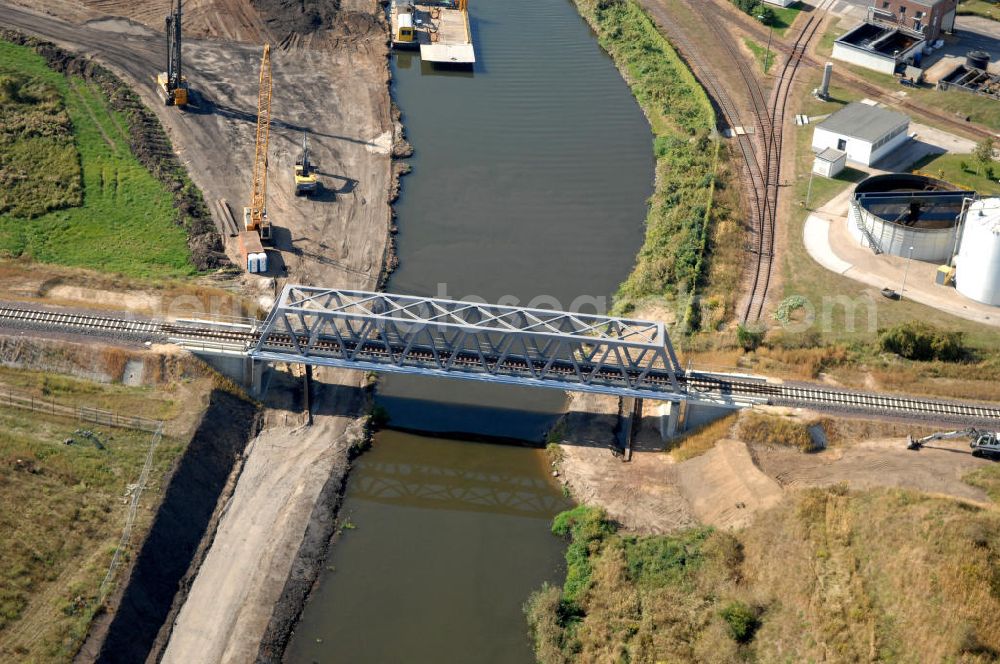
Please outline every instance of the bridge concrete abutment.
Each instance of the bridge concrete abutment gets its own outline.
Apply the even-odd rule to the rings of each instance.
[[[265,381],[268,363],[255,360],[247,355],[222,354],[192,350],[193,354],[217,371],[242,387],[253,397],[258,397],[262,395],[266,387]]]

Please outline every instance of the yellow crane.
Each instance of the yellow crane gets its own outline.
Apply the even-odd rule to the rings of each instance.
[[[272,84],[271,79],[270,46],[265,44],[260,69],[255,151],[250,204],[244,208],[244,223],[246,231],[257,231],[262,242],[267,243],[271,241],[271,225],[267,216],[266,205],[267,175],[267,157],[269,141]]]

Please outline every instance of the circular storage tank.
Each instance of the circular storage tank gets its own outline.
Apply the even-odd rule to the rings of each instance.
[[[965,219],[958,256],[956,262],[956,288],[960,293],[973,300],[992,305],[1000,305],[1000,198],[990,198],[976,201],[970,205]]]
[[[963,199],[974,196],[974,192],[961,190],[944,181],[916,174],[886,174],[869,177],[857,185],[850,204],[848,224],[851,234],[862,244],[882,253],[909,258],[911,246],[913,259],[930,262],[944,263],[951,258],[956,239],[958,218],[962,210]]]
[[[988,52],[980,50],[967,52],[966,61],[966,68],[972,68],[986,70],[990,60],[990,55]]]

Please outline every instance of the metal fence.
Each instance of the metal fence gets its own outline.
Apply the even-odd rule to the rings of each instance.
[[[88,422],[105,426],[143,431],[151,434],[149,446],[140,475],[132,492],[124,526],[107,572],[99,588],[99,598],[103,601],[128,548],[142,493],[146,486],[153,465],[154,453],[162,438],[163,422],[143,417],[126,415],[106,410],[85,406],[61,404],[52,399],[16,393],[8,388],[5,392],[0,392],[0,405],[28,410],[45,414],[73,419],[79,422]]]
[[[125,415],[111,411],[84,406],[64,404],[59,403],[52,398],[37,397],[33,395],[20,394],[9,389],[4,392],[0,392],[0,404],[52,415],[70,418],[82,422],[89,422],[110,427],[131,429],[153,433],[162,429],[162,422],[144,417]]]

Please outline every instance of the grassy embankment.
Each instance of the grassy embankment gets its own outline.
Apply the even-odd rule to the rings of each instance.
[[[743,42],[753,55],[761,71],[766,74],[770,71],[774,64],[775,53],[768,51],[766,47],[748,38],[744,38]]]
[[[3,408],[0,417],[0,561],[0,661],[67,662],[73,659],[101,602],[98,593],[124,525],[130,486],[139,476],[151,439],[148,433],[109,428],[15,408]],[[0,379],[20,391],[67,404],[78,403],[100,404],[123,413],[157,417],[176,415],[178,407],[167,395],[149,388],[131,388],[5,369]],[[133,535],[133,544],[146,533],[161,495],[158,483],[183,449],[183,442],[165,436],[155,452],[150,484],[142,497]],[[79,428],[95,433],[101,445],[76,432]]]
[[[566,580],[562,587],[542,587],[525,606],[539,658],[543,664],[582,661],[654,662],[833,661],[995,661],[1000,652],[1000,636],[991,619],[1000,608],[1000,574],[995,563],[1000,553],[1000,513],[906,490],[880,490],[858,493],[837,487],[799,492],[742,531],[731,534],[702,527],[670,536],[636,537],[619,533],[598,510],[582,507],[558,516],[552,531],[569,539]]]
[[[0,41],[0,161],[0,180],[6,189],[0,200],[0,256],[97,269],[137,277],[175,277],[193,274],[185,229],[177,223],[172,196],[131,153],[126,119],[111,108],[96,86],[77,76],[64,76],[47,67],[44,59],[30,48]],[[72,129],[72,145],[67,132]]]
[[[960,15],[974,15],[993,20],[1000,20],[1000,8],[994,0],[962,0],[959,4],[957,12]]]
[[[715,119],[709,100],[691,73],[645,13],[633,1],[577,0],[578,9],[596,31],[600,44],[612,56],[651,124],[656,158],[656,187],[649,203],[645,239],[634,268],[616,295],[616,310],[621,313],[656,311],[670,321],[698,328],[705,317],[693,304],[692,294],[712,282],[716,308],[710,315],[722,319],[736,282],[726,282],[732,270],[725,269],[717,257],[725,248],[734,253],[740,248],[740,229],[728,218],[736,194],[725,191],[726,169],[719,161],[720,143],[713,135]],[[717,279],[705,278],[712,271],[720,273]]]

